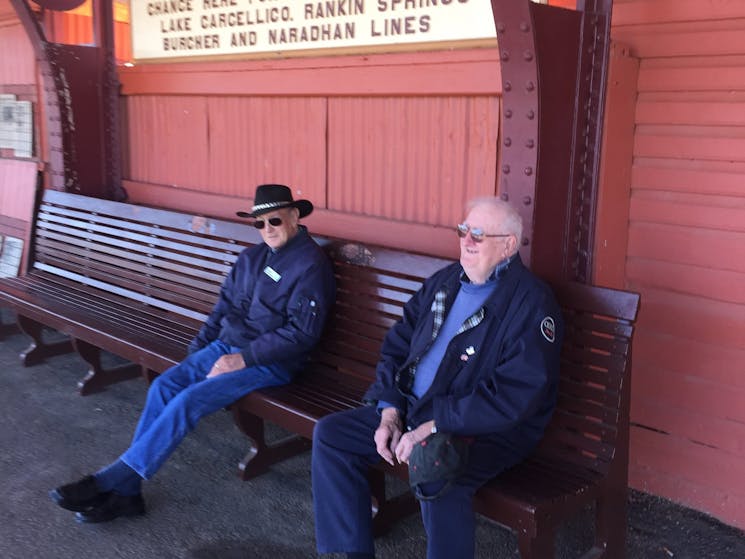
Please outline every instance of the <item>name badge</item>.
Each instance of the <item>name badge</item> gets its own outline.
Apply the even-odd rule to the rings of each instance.
[[[266,266],[263,271],[268,276],[275,282],[277,282],[281,279],[281,275],[277,272],[270,266]]]

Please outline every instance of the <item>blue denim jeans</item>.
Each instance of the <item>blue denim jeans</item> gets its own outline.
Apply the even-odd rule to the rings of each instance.
[[[312,451],[312,486],[317,550],[321,554],[338,552],[374,553],[370,490],[368,475],[370,466],[380,461],[374,440],[374,433],[380,423],[380,416],[373,405],[330,414],[319,420],[314,429]],[[476,440],[470,447],[468,471],[443,495],[432,501],[420,501],[421,516],[427,536],[427,559],[473,559],[475,548],[475,514],[473,510],[473,495],[478,488],[513,462],[506,462],[504,453],[495,445]],[[434,494],[442,488],[443,482],[433,482],[423,486],[424,494]]]
[[[144,479],[150,479],[158,470],[181,441],[196,425],[199,419],[224,407],[256,389],[289,383],[292,376],[279,366],[254,366],[209,378],[205,377],[219,357],[226,354],[239,353],[240,349],[217,340],[190,355],[179,364],[169,369],[154,380],[149,389],[145,405],[130,446],[121,456],[121,460],[133,469]]]

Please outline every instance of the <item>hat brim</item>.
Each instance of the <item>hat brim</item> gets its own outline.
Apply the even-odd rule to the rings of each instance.
[[[243,218],[255,218],[261,215],[282,209],[292,207],[296,207],[299,211],[299,218],[303,218],[311,214],[314,208],[313,204],[308,200],[300,199],[281,206],[277,206],[253,212],[246,212],[242,211],[236,212],[236,215]]]

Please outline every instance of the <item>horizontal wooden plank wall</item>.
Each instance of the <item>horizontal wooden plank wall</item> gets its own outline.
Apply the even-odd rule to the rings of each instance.
[[[699,0],[615,0],[612,36],[630,46],[632,54],[640,59],[632,174],[626,286],[642,293],[642,305],[634,352],[630,481],[634,486],[707,512],[732,525],[745,529],[745,2],[703,2]]]
[[[276,60],[144,65],[120,69],[125,117],[125,186],[133,201],[155,204],[173,200],[183,210],[200,211],[208,204],[213,215],[233,218],[236,203],[253,195],[254,185],[267,181],[285,182],[296,188],[296,195],[309,197],[319,210],[308,221],[314,232],[450,257],[458,254],[453,227],[461,217],[464,202],[475,195],[496,193],[495,176],[501,81],[496,49]]]

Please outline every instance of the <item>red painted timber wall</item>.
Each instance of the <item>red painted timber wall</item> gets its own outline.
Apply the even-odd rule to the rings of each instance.
[[[233,218],[236,205],[246,206],[256,184],[269,181],[285,182],[296,188],[296,195],[311,198],[318,210],[307,220],[314,232],[446,256],[456,256],[457,246],[452,228],[461,216],[464,203],[476,194],[496,194],[495,179],[499,110],[500,76],[496,49],[472,49],[460,51],[274,60],[144,65],[121,69],[125,135],[124,177],[129,196],[136,201],[192,210]]]
[[[634,135],[625,285],[642,293],[642,306],[634,356],[630,480],[633,486],[708,512],[730,524],[745,528],[745,63],[745,2],[703,2],[699,0],[617,0],[614,4],[612,37],[630,46],[631,54],[640,60]]]

